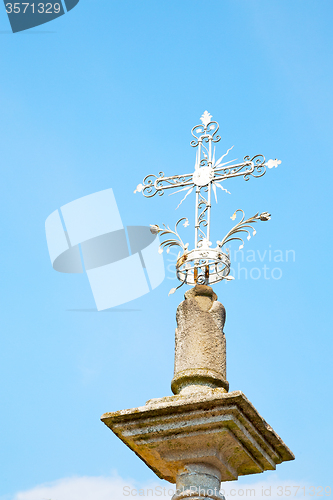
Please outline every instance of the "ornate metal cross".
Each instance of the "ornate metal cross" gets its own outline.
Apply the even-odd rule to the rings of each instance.
[[[193,127],[191,132],[194,138],[191,142],[191,146],[197,149],[194,172],[166,177],[162,171],[158,176],[152,174],[144,177],[143,184],[139,184],[134,192],[142,192],[145,197],[150,198],[157,194],[161,196],[168,189],[181,188],[171,194],[186,191],[185,197],[181,201],[177,207],[195,190],[196,195],[195,214],[195,249],[188,252],[188,244],[184,245],[177,231],[178,224],[183,221],[186,228],[188,221],[185,217],[178,221],[173,232],[167,225],[162,228],[156,225],[152,226],[152,232],[163,234],[174,234],[173,238],[161,243],[161,251],[167,246],[167,252],[172,245],[179,245],[183,250],[183,254],[178,256],[176,267],[178,279],[184,284],[212,284],[224,279],[234,279],[230,274],[230,262],[229,251],[222,252],[222,247],[231,240],[238,240],[242,242],[240,249],[244,244],[243,239],[234,235],[245,231],[249,240],[251,236],[249,230],[253,229],[253,235],[256,233],[251,224],[261,220],[269,220],[270,215],[266,212],[254,216],[246,220],[243,211],[238,209],[231,218],[235,220],[237,211],[243,212],[242,219],[225,237],[222,241],[217,241],[216,249],[210,249],[210,222],[212,190],[217,203],[216,187],[230,194],[220,183],[229,178],[242,176],[247,182],[251,176],[256,178],[265,175],[266,167],[271,168],[276,167],[282,162],[278,160],[270,160],[266,163],[263,155],[245,156],[243,162],[230,165],[234,160],[223,163],[223,160],[232,148],[216,161],[214,143],[219,142],[221,138],[217,133],[219,129],[219,125],[206,110],[200,119],[202,123]]]

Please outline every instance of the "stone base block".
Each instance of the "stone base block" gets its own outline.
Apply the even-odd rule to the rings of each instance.
[[[239,391],[228,393],[219,388],[183,396],[179,395],[148,401],[145,406],[111,413],[105,413],[100,419],[160,477],[174,484],[182,474],[187,474],[189,467],[197,465],[212,467],[217,471],[221,481],[229,481],[237,479],[241,475],[247,475],[275,469],[277,464],[294,459],[294,456],[281,439],[259,414],[244,394]]]

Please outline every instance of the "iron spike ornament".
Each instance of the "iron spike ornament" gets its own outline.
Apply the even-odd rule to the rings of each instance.
[[[173,293],[184,284],[192,285],[199,284],[211,285],[224,279],[229,280],[235,279],[230,274],[230,268],[231,264],[229,250],[224,245],[235,240],[241,241],[239,249],[244,247],[243,233],[247,234],[248,240],[257,233],[252,225],[259,221],[266,221],[270,219],[270,214],[266,212],[256,214],[246,220],[243,210],[237,210],[231,217],[232,221],[236,219],[238,212],[242,214],[241,220],[233,227],[221,241],[216,241],[217,245],[214,249],[210,240],[210,225],[212,190],[217,203],[217,188],[229,194],[231,193],[220,184],[227,179],[235,177],[243,177],[247,182],[251,176],[256,178],[261,177],[266,173],[266,167],[271,170],[281,164],[281,160],[270,160],[266,162],[264,155],[245,156],[242,163],[234,163],[236,159],[226,162],[222,162],[233,147],[229,148],[219,159],[215,161],[215,144],[222,138],[218,135],[219,125],[212,117],[206,110],[200,118],[202,123],[193,127],[191,133],[194,138],[191,142],[192,147],[197,148],[194,172],[187,174],[176,175],[167,177],[161,171],[158,176],[150,174],[144,178],[143,183],[138,185],[134,193],[140,192],[149,199],[157,194],[161,196],[166,190],[179,188],[169,194],[187,192],[176,208],[194,191],[196,196],[195,209],[195,246],[193,250],[188,250],[189,244],[184,244],[178,232],[178,227],[181,222],[185,228],[189,225],[188,218],[180,218],[172,231],[169,226],[150,225],[152,233],[168,237],[160,245],[159,252],[162,253],[165,247],[168,253],[172,246],[179,246],[181,250],[178,255],[176,266],[176,274],[181,283],[177,288],[173,288],[169,293]]]

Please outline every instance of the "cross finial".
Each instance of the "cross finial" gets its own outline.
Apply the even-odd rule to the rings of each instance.
[[[162,171],[158,177],[154,175],[147,175],[142,184],[138,185],[135,192],[142,192],[145,197],[152,197],[157,193],[162,196],[167,189],[178,188],[173,194],[180,192],[187,192],[177,207],[195,190],[196,197],[195,210],[195,242],[193,251],[188,249],[189,243],[184,244],[178,232],[178,224],[183,221],[183,227],[189,226],[188,219],[183,217],[176,223],[175,230],[171,230],[169,226],[160,227],[156,224],[152,226],[152,232],[162,235],[168,235],[168,239],[160,243],[160,253],[165,248],[169,251],[171,246],[179,246],[182,250],[179,255],[176,266],[177,277],[182,282],[180,286],[186,283],[191,285],[198,284],[213,284],[224,279],[229,280],[234,278],[230,274],[230,258],[228,249],[222,250],[227,243],[234,240],[241,241],[240,248],[244,247],[244,242],[240,235],[246,233],[248,240],[257,233],[251,225],[259,221],[269,220],[270,216],[267,212],[262,213],[245,220],[245,213],[241,210],[237,210],[231,218],[235,220],[238,212],[242,213],[242,218],[221,241],[216,241],[217,245],[214,249],[210,240],[210,220],[212,196],[212,190],[217,203],[217,187],[223,191],[230,194],[222,185],[223,181],[230,178],[242,176],[247,182],[251,176],[256,178],[264,175],[267,168],[277,167],[281,162],[277,160],[270,160],[266,163],[263,155],[245,156],[243,161],[236,164],[234,160],[222,162],[232,148],[228,149],[226,153],[216,160],[214,143],[219,142],[221,138],[217,133],[219,129],[219,125],[216,121],[212,121],[212,115],[206,110],[200,118],[202,124],[193,127],[191,133],[194,138],[191,142],[191,146],[197,149],[194,172],[166,177]]]

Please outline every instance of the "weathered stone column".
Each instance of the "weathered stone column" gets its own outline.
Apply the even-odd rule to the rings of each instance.
[[[217,468],[209,464],[201,463],[193,463],[186,466],[184,471],[177,475],[176,490],[175,496],[174,494],[171,500],[181,500],[185,499],[192,500],[225,500],[225,497],[219,494],[221,482],[221,473]]]
[[[185,396],[192,393],[201,393],[214,388],[220,388],[224,393],[228,391],[229,385],[226,379],[226,339],[223,331],[226,315],[224,306],[217,300],[217,296],[209,286],[197,285],[185,293],[185,299],[178,307],[176,316],[177,324],[175,335],[175,361],[174,376],[171,386],[173,393]],[[224,498],[219,495],[221,480],[221,473],[216,467],[208,463],[197,461],[193,462],[189,461],[181,467],[177,475],[176,486],[176,493],[171,500],[180,500],[184,499],[195,500],[207,499],[212,500],[220,500]]]
[[[184,395],[191,393],[219,387],[228,393],[229,385],[226,379],[226,342],[223,330],[226,315],[224,306],[217,300],[217,296],[209,286],[203,285],[197,285],[185,293],[185,299],[178,307],[176,316],[177,324],[175,339],[175,363],[174,376],[171,386],[173,393]]]

